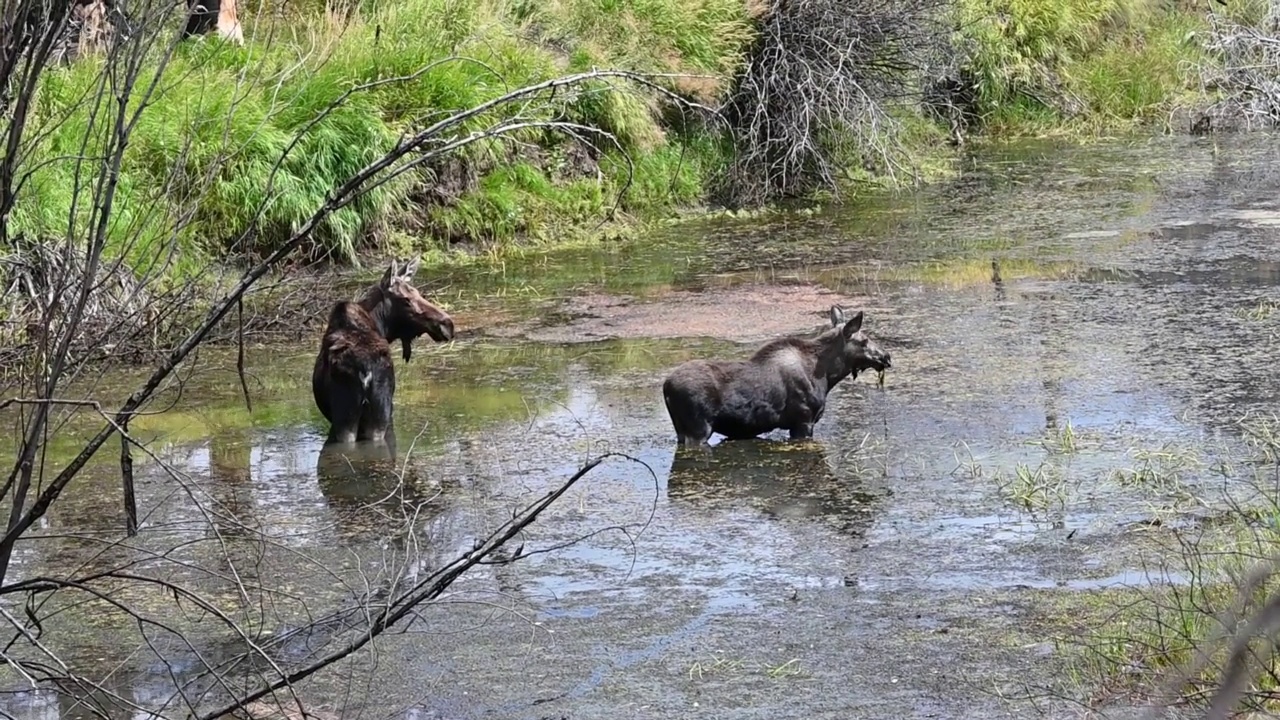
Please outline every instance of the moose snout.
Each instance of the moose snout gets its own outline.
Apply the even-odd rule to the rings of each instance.
[[[446,316],[427,330],[429,335],[437,342],[447,342],[452,340],[455,335],[455,326],[452,318]]]

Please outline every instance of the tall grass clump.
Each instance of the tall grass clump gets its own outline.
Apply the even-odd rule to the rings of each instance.
[[[1084,121],[1107,126],[1137,120],[1149,120],[1167,111],[1193,87],[1200,54],[1193,32],[1204,25],[1203,11],[1152,0],[959,0],[954,4],[955,28],[953,39],[957,80],[965,89],[968,115],[993,132],[1041,131],[1060,126],[1066,121]]]

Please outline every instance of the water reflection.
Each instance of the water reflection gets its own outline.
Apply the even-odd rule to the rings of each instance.
[[[776,520],[812,520],[828,525],[853,538],[863,537],[872,522],[875,509],[884,496],[870,492],[858,474],[847,471],[838,477],[829,462],[825,445],[819,442],[798,442],[758,439],[720,443],[715,448],[679,447],[673,456],[668,479],[668,497],[673,503],[698,507],[749,506]]]
[[[354,509],[391,499],[409,503],[420,498],[411,485],[405,484],[397,460],[397,447],[396,432],[392,429],[387,432],[384,442],[363,441],[355,443],[325,442],[316,458],[315,472],[319,487],[331,508],[345,515]]]

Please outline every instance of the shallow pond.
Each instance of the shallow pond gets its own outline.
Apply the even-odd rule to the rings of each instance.
[[[134,563],[198,590],[277,637],[359,598],[402,587],[452,559],[600,452],[622,453],[588,474],[521,536],[523,560],[474,568],[408,627],[299,687],[303,699],[340,717],[525,718],[1023,717],[1018,691],[1053,681],[1062,661],[1038,623],[1045,590],[1065,593],[1178,579],[1151,576],[1150,521],[1187,516],[1211,498],[1240,488],[1222,460],[1241,447],[1240,419],[1274,410],[1280,271],[1280,141],[1254,136],[1211,141],[1182,138],[1073,147],[1033,144],[983,150],[953,182],[807,217],[685,223],[630,245],[542,255],[496,268],[461,270],[422,283],[450,301],[469,334],[448,347],[420,345],[410,365],[398,364],[396,455],[322,453],[324,426],[309,397],[313,347],[254,347],[249,356],[253,412],[243,409],[230,355],[205,351],[171,410],[137,422],[159,459],[139,463],[140,536],[120,544],[119,479],[108,451],[54,508],[36,539],[19,546],[16,573],[28,577]],[[658,389],[665,371],[691,356],[742,355],[763,338],[818,328],[833,300],[866,308],[868,329],[895,357],[883,389],[866,376],[837,387],[812,442],[733,442],[679,458]],[[201,668],[243,647],[223,630],[201,635],[201,612],[159,592],[141,593],[134,602],[189,629],[192,647],[155,628],[148,648],[133,624],[88,603],[69,602],[47,624],[50,641],[78,669],[138,705],[181,716],[175,681],[203,708],[221,696]],[[88,708],[43,691],[0,696],[0,708],[18,717],[91,718]],[[314,637],[288,637],[272,653],[282,668],[322,653],[335,633],[322,622]],[[76,431],[56,436],[54,450],[75,448]],[[251,677],[264,669],[237,667],[228,677]],[[114,717],[147,717],[119,706]]]

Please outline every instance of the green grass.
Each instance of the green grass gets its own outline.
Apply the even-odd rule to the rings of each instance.
[[[595,66],[716,76],[714,81],[689,80],[683,92],[714,91],[737,67],[751,34],[744,6],[733,0],[574,1],[539,3],[472,0],[381,0],[344,12],[307,7],[270,28],[268,19],[246,18],[246,44],[239,48],[214,39],[184,43],[168,66],[125,154],[110,236],[112,252],[144,270],[166,244],[177,242],[192,273],[202,266],[201,258],[269,252],[299,227],[339,183],[384,153],[401,133],[531,83]],[[399,240],[424,250],[454,239],[498,244],[520,238],[553,239],[600,220],[635,170],[622,210],[643,217],[696,201],[719,147],[707,137],[682,136],[661,127],[661,108],[650,91],[599,83],[561,93],[552,104],[501,111],[575,122],[616,135],[618,147],[589,136],[596,149],[547,133],[525,133],[515,144],[478,143],[463,154],[464,176],[448,202],[409,203],[413,191],[460,180],[447,175],[406,174],[335,213],[309,239],[311,253],[350,261],[385,228],[409,228]],[[44,240],[84,234],[89,217],[88,190],[75,188],[75,156],[87,137],[89,156],[103,149],[103,125],[90,126],[95,112],[112,108],[87,102],[104,68],[93,57],[44,74],[33,122],[45,135],[29,156],[31,174],[11,219],[15,237]],[[355,85],[384,83],[355,95],[316,123],[323,110]],[[434,62],[432,69],[404,82],[385,81],[414,74]],[[492,117],[473,121],[464,131],[481,129]],[[417,213],[419,222],[404,224],[406,212]],[[250,241],[236,242],[250,228]]]
[[[971,76],[976,92],[976,107],[987,133],[1001,135],[1107,132],[1161,120],[1180,107],[1194,104],[1200,96],[1196,72],[1206,61],[1198,35],[1206,26],[1204,7],[1137,0],[957,0],[955,45],[961,49],[964,70]]]
[[[1094,607],[1090,612],[1077,612],[1077,617],[1089,617],[1085,624],[1060,638],[1059,642],[1074,649],[1069,673],[1080,685],[1110,695],[1144,697],[1157,690],[1164,693],[1174,673],[1185,673],[1202,652],[1208,653],[1208,664],[1200,673],[1192,673],[1182,685],[1172,688],[1189,705],[1200,708],[1218,684],[1228,655],[1221,635],[1237,630],[1230,616],[1243,607],[1243,618],[1251,617],[1273,593],[1280,591],[1280,577],[1270,576],[1244,598],[1241,594],[1242,581],[1254,571],[1257,560],[1272,553],[1280,538],[1280,516],[1272,511],[1245,523],[1243,515],[1230,519],[1224,530],[1209,537],[1204,534],[1168,550],[1174,583],[1144,588],[1102,591],[1083,599]],[[1275,711],[1280,664],[1274,656],[1267,660],[1249,688],[1250,701],[1258,707]]]

